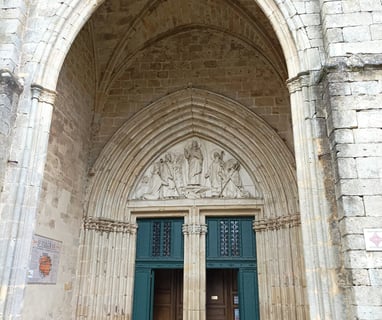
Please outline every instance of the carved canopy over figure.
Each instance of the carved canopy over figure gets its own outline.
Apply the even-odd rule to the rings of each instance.
[[[201,175],[203,167],[203,155],[200,147],[197,141],[193,140],[191,144],[191,146],[186,147],[184,150],[184,155],[188,162],[188,185],[192,185],[199,186],[201,183]]]

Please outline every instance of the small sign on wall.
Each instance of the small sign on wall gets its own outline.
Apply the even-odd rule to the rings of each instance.
[[[31,258],[30,262],[27,283],[50,284],[56,284],[57,278],[59,263],[60,253],[62,245],[62,242],[34,234],[32,240]]]
[[[367,251],[382,251],[382,229],[364,229],[364,237]]]

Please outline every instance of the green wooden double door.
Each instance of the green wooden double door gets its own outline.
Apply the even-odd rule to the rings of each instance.
[[[206,291],[206,320],[259,320],[255,241],[255,235],[252,229],[252,221],[248,218],[207,218],[208,231],[206,241]],[[183,320],[183,281],[184,277],[183,262],[184,251],[182,229],[183,219],[140,219],[138,222],[137,249],[133,309],[133,320]]]

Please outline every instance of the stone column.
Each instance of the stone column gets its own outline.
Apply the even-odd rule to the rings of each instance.
[[[23,298],[26,282],[32,236],[34,231],[37,210],[47,152],[51,120],[55,93],[37,85],[31,86],[32,96],[30,105],[25,107],[23,112],[16,120],[15,134],[12,143],[12,147],[5,174],[3,190],[0,200],[1,215],[0,222],[0,232],[1,236],[0,247],[1,286],[0,305],[0,318],[9,319],[20,318]]]
[[[184,241],[184,287],[183,310],[183,320],[206,320],[206,314],[206,240],[207,226],[205,223],[205,217],[199,215],[199,210],[195,207],[191,209],[190,216],[185,217],[185,224],[183,225]]]
[[[320,97],[321,88],[314,85],[314,78],[309,72],[298,76],[288,82],[291,100],[294,137],[301,219],[304,257],[306,269],[307,288],[311,319],[344,319],[343,293],[339,285],[338,274],[340,267],[340,257],[335,235],[336,228],[336,207],[333,198],[333,188],[331,167],[327,166],[328,146],[325,127],[325,118],[320,109],[321,104]]]
[[[132,299],[133,295],[136,242],[136,236],[137,224],[109,219],[90,217],[84,218],[84,228],[82,232],[82,246],[80,251],[78,291],[76,319],[104,319],[108,317],[120,319],[130,319],[132,312]]]
[[[262,218],[256,219],[253,223],[253,228],[256,233],[256,244],[259,288],[260,319],[264,319],[302,320],[308,319],[308,311],[309,307],[306,296],[305,283],[304,264],[302,251],[300,218],[299,214],[268,218]]]

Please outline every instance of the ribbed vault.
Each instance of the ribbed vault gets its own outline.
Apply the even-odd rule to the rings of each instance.
[[[198,137],[212,142],[227,150],[240,161],[256,183],[258,188],[264,196],[265,214],[268,218],[287,215],[297,214],[297,196],[293,157],[283,142],[273,129],[254,113],[238,103],[225,97],[203,90],[192,88],[188,88],[166,96],[143,109],[121,127],[104,148],[93,169],[94,174],[89,201],[88,215],[125,221],[129,202],[129,194],[133,188],[137,178],[152,162],[156,156],[179,142],[192,137]]]

